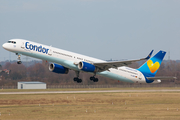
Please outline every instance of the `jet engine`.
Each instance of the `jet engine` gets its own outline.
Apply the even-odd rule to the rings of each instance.
[[[79,61],[78,67],[79,69],[87,72],[94,72],[96,69],[97,68],[93,65],[89,63],[82,61],[80,63]]]
[[[59,64],[52,63],[49,65],[49,69],[52,73],[53,72],[61,74],[68,74],[69,70],[69,69],[64,67],[64,66],[59,65]]]

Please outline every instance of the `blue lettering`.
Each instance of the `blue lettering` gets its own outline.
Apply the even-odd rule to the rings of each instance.
[[[31,43],[29,47],[31,51],[32,49],[33,51],[33,45]]]
[[[25,48],[31,50],[40,52],[48,54],[48,50],[50,49],[46,49],[46,48],[41,46],[40,44],[39,48],[37,45],[29,44],[29,42],[26,42],[25,44]]]
[[[30,49],[28,47],[28,43],[30,42],[26,42],[25,45],[26,49]]]
[[[45,53],[46,53],[46,48],[43,47],[42,52]]]
[[[32,50],[37,51],[37,47],[38,46],[34,45],[34,49]]]
[[[46,54],[47,54],[49,49],[46,49]]]
[[[42,46],[39,46],[38,48],[38,52],[41,52],[42,50]]]

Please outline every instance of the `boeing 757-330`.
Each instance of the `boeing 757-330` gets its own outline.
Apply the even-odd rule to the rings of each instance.
[[[18,55],[18,59],[17,63],[21,65],[21,55],[29,56],[32,57],[44,60],[51,62],[49,66],[49,70],[56,73],[63,74],[68,74],[69,70],[74,70],[76,74],[76,75],[73,80],[78,83],[82,83],[82,79],[79,78],[79,73],[83,71],[83,72],[87,72],[92,74],[91,78],[89,79],[95,82],[98,82],[98,78],[96,78],[96,75],[98,75],[110,78],[121,81],[132,83],[159,83],[164,79],[169,79],[174,77],[155,77],[156,74],[166,53],[165,51],[160,51],[155,55],[152,58],[153,49],[147,57],[141,59],[122,61],[109,62],[102,60],[75,53],[49,46],[26,40],[20,39],[12,39],[8,41],[8,42],[3,44],[3,48]],[[147,60],[144,64],[137,69],[132,68],[126,66],[132,63],[133,62],[140,61],[143,60]]]

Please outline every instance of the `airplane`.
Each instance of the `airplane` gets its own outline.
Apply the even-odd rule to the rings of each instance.
[[[102,60],[83,55],[72,52],[71,52],[53,47],[30,41],[22,39],[12,39],[2,45],[4,49],[14,53],[18,55],[18,59],[17,64],[21,64],[21,55],[23,55],[44,60],[51,62],[49,66],[49,70],[56,73],[61,74],[68,74],[69,70],[74,70],[76,74],[76,76],[73,80],[78,83],[80,83],[83,81],[79,77],[80,72],[87,72],[93,74],[90,78],[90,80],[94,82],[98,82],[99,81],[96,77],[96,75],[98,75],[106,77],[120,81],[132,83],[160,83],[162,79],[163,80],[175,78],[176,77],[155,77],[156,74],[166,53],[165,51],[160,50],[157,54],[152,57],[151,56],[153,52],[153,49],[147,57],[139,59],[122,61],[109,62]],[[143,60],[147,60],[144,64],[137,69],[131,68],[126,66],[132,64],[132,62],[142,61]]]

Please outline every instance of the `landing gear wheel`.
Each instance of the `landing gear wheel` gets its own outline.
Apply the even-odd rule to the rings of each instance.
[[[98,78],[96,78],[92,81],[97,82],[98,82]]]
[[[74,80],[75,82],[80,83],[82,82],[82,79],[80,79],[77,77],[75,77]]]
[[[93,76],[94,77],[90,77],[90,80],[94,82],[98,82],[98,78],[96,78]]]
[[[77,83],[81,83],[82,81],[82,79],[78,79],[77,82]]]
[[[74,80],[75,82],[78,81],[79,78],[75,77]]]
[[[95,79],[95,77],[90,77],[90,79],[91,81]]]
[[[22,61],[18,61],[17,64],[22,64]]]

